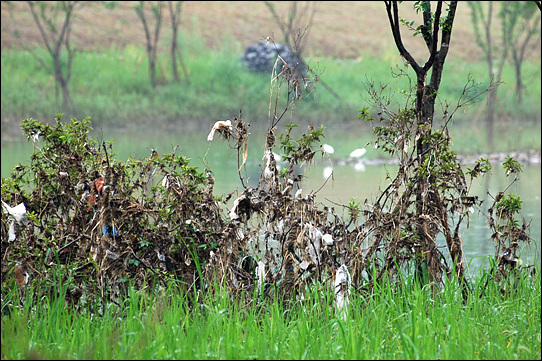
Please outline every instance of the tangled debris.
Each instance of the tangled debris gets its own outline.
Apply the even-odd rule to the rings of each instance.
[[[281,119],[306,93],[314,90],[305,83],[315,79],[301,79],[285,64],[271,78],[271,103],[262,172],[257,186],[248,187],[241,173],[247,159],[249,127],[240,114],[231,121],[216,121],[206,140],[213,141],[219,134],[238,152],[238,173],[243,190],[228,210],[225,205],[233,193],[223,197],[214,195],[212,171],[200,173],[185,156],[173,152],[159,155],[154,149],[146,160],[115,161],[112,144],[99,144],[89,137],[90,118],[62,123],[60,114],[53,126],[28,118],[22,122],[21,129],[36,146],[29,166],[18,165],[9,178],[2,178],[2,296],[28,284],[53,289],[59,280],[69,285],[67,298],[73,305],[118,304],[131,285],[138,289],[165,286],[172,281],[195,293],[207,290],[218,284],[227,287],[233,296],[257,294],[264,297],[278,296],[287,301],[301,295],[312,285],[325,284],[334,289],[337,309],[346,316],[350,293],[357,291],[372,292],[374,283],[386,278],[400,282],[402,273],[414,270],[421,280],[437,288],[443,285],[443,277],[457,276],[464,286],[463,293],[469,293],[459,228],[481,201],[468,194],[469,185],[454,152],[450,150],[447,128],[432,132],[430,160],[422,164],[416,163],[414,115],[410,108],[376,120],[372,118],[378,145],[397,158],[400,166],[397,174],[373,204],[366,203],[363,211],[358,204],[341,205],[348,213],[347,219],[337,214],[334,209],[317,202],[315,193],[302,194],[303,174],[297,173],[298,165],[312,163],[317,155],[325,155],[324,148],[318,145],[323,136],[323,129],[310,126],[297,140],[292,133],[296,125],[286,123],[287,131],[277,137],[275,132]],[[519,199],[503,192],[496,197],[488,215],[489,224],[494,231],[497,264],[496,281],[501,282],[511,270],[518,270],[517,253],[519,242],[529,242],[528,223],[519,224],[514,218],[521,208]],[[465,173],[471,180],[491,170],[487,160],[482,159]],[[504,165],[509,174],[518,174],[522,168],[510,157]],[[440,232],[444,235],[449,257],[436,247],[435,239]],[[278,144],[288,166],[278,170],[275,150]],[[287,98],[284,111],[278,111],[279,97],[285,85]],[[422,179],[431,179],[431,187],[422,189]],[[40,149],[36,144],[41,139],[44,143]]]

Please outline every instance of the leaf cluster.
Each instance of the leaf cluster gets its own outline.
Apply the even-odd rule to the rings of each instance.
[[[116,162],[112,144],[98,143],[88,136],[91,125],[90,118],[80,121],[62,122],[60,113],[55,124],[48,125],[30,118],[24,120],[21,127],[28,139],[34,142],[35,150],[29,166],[20,165],[15,168],[10,177],[2,179],[2,199],[8,204],[25,203],[29,223],[25,225],[16,224],[14,242],[8,240],[9,226],[13,222],[8,214],[2,212],[2,258],[8,261],[2,268],[2,279],[8,279],[18,265],[30,276],[27,282],[42,284],[52,270],[59,269],[71,275],[74,303],[80,298],[89,299],[101,298],[110,292],[112,301],[126,290],[123,283],[130,279],[138,287],[146,287],[152,280],[162,283],[169,277],[175,277],[184,288],[200,286],[201,273],[213,250],[221,243],[224,220],[212,191],[213,181],[190,164],[189,159],[173,152],[160,155],[154,149],[146,159],[129,159],[125,162]],[[3,285],[2,292],[9,292]]]

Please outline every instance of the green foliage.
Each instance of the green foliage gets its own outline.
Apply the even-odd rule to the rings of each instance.
[[[506,176],[510,176],[508,175],[513,174],[517,175],[522,172],[522,169],[521,164],[512,157],[508,155],[504,163],[503,162],[503,167],[506,171]]]
[[[504,195],[500,201],[496,203],[497,214],[506,214],[511,215],[520,213],[522,206],[521,207],[522,202],[519,196],[512,193]]]
[[[470,175],[471,179],[473,179],[485,174],[491,172],[492,167],[488,159],[486,158],[480,158],[479,160],[475,161],[475,166],[471,169],[472,168],[467,168],[466,175]]]
[[[488,223],[493,232],[492,238],[496,246],[495,263],[492,267],[495,279],[502,284],[504,283],[503,290],[506,286],[510,270],[515,271],[520,265],[518,251],[522,243],[529,243],[531,239],[528,232],[530,226],[525,220],[521,223],[515,216],[520,214],[522,207],[522,202],[519,196],[512,193],[504,193],[512,184],[518,180],[518,174],[522,172],[521,165],[511,157],[509,155],[503,165],[507,175],[514,173],[515,177],[503,192],[499,192],[494,198],[492,206],[488,210]]]
[[[431,10],[431,5],[429,1],[416,1],[413,6],[417,13],[421,12],[419,11],[426,12],[430,12]]]
[[[377,139],[374,143],[386,153],[390,155],[401,154],[409,151],[410,143],[410,139],[414,131],[413,126],[415,119],[414,109],[410,108],[406,109],[400,109],[396,115],[388,118],[380,118],[380,125],[375,126],[372,132],[376,135]],[[376,122],[374,118],[368,118],[367,120],[373,123]]]
[[[412,5],[417,13],[421,12],[430,14],[430,17],[425,24],[420,25],[414,28],[414,21],[408,21],[402,18],[400,20],[401,23],[405,25],[408,29],[412,31],[412,36],[415,37],[421,33],[425,37],[423,33],[422,29],[431,29],[434,18],[434,14],[431,13],[431,5],[429,1],[417,1]]]
[[[77,301],[83,295],[88,299],[106,296],[96,287],[114,288],[117,281],[135,278],[143,288],[146,275],[165,268],[169,274],[175,273],[179,280],[189,279],[199,265],[186,264],[186,257],[192,257],[205,264],[211,250],[200,246],[209,242],[217,246],[222,219],[206,177],[190,164],[186,157],[172,153],[159,155],[154,150],[149,157],[142,160],[129,158],[125,163],[116,161],[112,143],[99,144],[88,136],[91,126],[90,117],[80,121],[74,118],[69,122],[62,122],[60,113],[51,125],[29,118],[23,121],[21,127],[28,140],[34,142],[35,149],[29,166],[21,165],[16,167],[9,178],[2,178],[2,199],[10,205],[24,203],[28,225],[16,225],[16,239],[2,253],[7,266],[13,271],[18,265],[28,272],[36,285],[47,285],[48,274],[56,270],[66,272]],[[8,222],[14,226],[6,213],[2,211],[2,240],[8,240]],[[2,294],[12,289],[2,282]],[[190,245],[182,243],[183,238],[192,240]]]
[[[280,144],[280,146],[288,160],[292,160],[295,164],[300,161],[304,160],[310,162],[312,159],[315,152],[310,149],[313,147],[313,143],[321,141],[319,139],[325,136],[323,134],[324,128],[322,124],[319,128],[313,128],[310,124],[307,132],[302,134],[301,138],[293,140],[291,132],[295,128],[299,126],[296,124],[285,124],[287,129],[286,133],[281,133],[278,137]]]
[[[381,149],[398,157],[401,167],[398,175],[368,212],[368,221],[351,234],[346,230],[359,216],[360,204],[351,199],[348,207],[351,220],[347,226],[330,210],[318,211],[310,197],[295,200],[290,193],[294,182],[274,183],[274,173],[267,177],[269,193],[260,188],[253,197],[250,187],[236,201],[236,209],[247,221],[253,211],[267,227],[252,231],[240,221],[224,222],[213,192],[213,179],[189,165],[189,158],[173,153],[160,155],[153,149],[149,158],[115,162],[112,144],[98,144],[88,138],[90,119],[62,124],[59,114],[53,127],[28,119],[22,125],[28,140],[42,136],[46,144],[33,155],[31,168],[18,167],[9,181],[2,180],[2,195],[12,203],[26,202],[31,225],[4,254],[15,277],[19,263],[34,270],[32,284],[41,287],[28,293],[46,300],[42,315],[52,310],[49,322],[57,333],[45,334],[61,345],[61,330],[69,328],[62,320],[75,318],[57,304],[87,298],[93,303],[91,309],[112,323],[99,330],[105,343],[91,346],[93,340],[68,338],[68,346],[59,350],[72,356],[80,350],[96,357],[236,357],[290,357],[294,358],[321,357],[323,348],[337,358],[396,357],[418,358],[474,355],[481,341],[474,340],[471,349],[458,355],[445,353],[437,346],[452,339],[466,341],[447,328],[463,310],[461,301],[479,302],[478,293],[472,299],[465,293],[467,278],[459,271],[459,284],[443,275],[454,275],[444,260],[435,273],[434,264],[423,262],[424,272],[443,277],[433,279],[436,285],[444,281],[450,288],[422,288],[403,272],[416,255],[430,253],[440,260],[445,258],[437,248],[419,244],[426,236],[421,229],[435,237],[442,228],[454,262],[461,258],[452,253],[461,246],[457,233],[465,212],[458,207],[466,205],[465,182],[445,124],[441,130],[416,126],[414,110],[410,106],[399,108],[398,113],[378,112],[380,125],[374,128]],[[278,294],[289,279],[265,275],[270,281],[257,293],[253,275],[235,264],[246,250],[242,242],[277,233],[279,220],[283,240],[280,267],[297,274],[290,300]],[[357,290],[370,290],[369,297],[353,298],[350,320],[339,317],[333,310],[334,294],[321,273],[334,269],[352,251],[337,240],[366,238],[373,231],[370,251],[353,260]],[[298,126],[291,123],[278,138],[290,167],[282,176],[292,176],[293,165],[313,160],[313,145],[323,137],[323,127],[310,129],[296,140],[291,133]],[[309,269],[292,262],[294,242],[298,250],[309,249],[314,240],[303,237],[317,232],[316,225],[333,238]],[[522,206],[511,194],[495,204],[496,211],[514,213]],[[2,285],[11,305],[20,302],[18,286],[10,276]],[[203,90],[236,90],[238,85],[218,79]],[[497,236],[517,233],[518,222],[496,225]],[[174,285],[194,292],[175,298],[178,293],[161,293]],[[260,339],[271,339],[290,348],[283,354]],[[454,236],[447,217],[458,209],[460,214]],[[414,198],[429,200],[422,213],[414,214]],[[362,271],[373,272],[366,288],[358,287]],[[357,118],[377,122],[364,106]],[[511,159],[506,161],[509,172],[522,171]],[[470,170],[471,177],[489,169],[481,160],[478,171]],[[224,65],[231,75],[236,66],[227,58]],[[268,144],[270,151],[274,143],[273,129],[269,129]],[[7,221],[3,212],[2,239],[6,239]],[[149,92],[149,103],[160,101],[155,92]],[[427,154],[416,153],[419,143],[427,147]],[[438,341],[428,346],[418,342],[427,338]],[[358,339],[359,329],[373,331]],[[42,339],[32,343],[42,353]],[[82,327],[87,335],[93,334],[88,324]],[[480,356],[495,358],[491,349]],[[505,351],[505,356],[516,356],[516,350]],[[338,348],[326,340],[340,340]],[[59,288],[58,298],[48,296]],[[429,315],[427,309],[437,309],[437,313]],[[36,327],[38,336],[47,331]],[[481,316],[476,312],[465,320]],[[494,333],[491,340],[503,340]],[[191,345],[179,351],[177,345]],[[161,95],[172,96],[166,89]],[[502,259],[513,251],[507,249]],[[480,331],[486,338],[487,328]],[[172,328],[174,336],[165,333]],[[34,312],[23,317],[36,317]],[[110,343],[120,346],[112,350]]]
[[[352,197],[349,201],[348,207],[348,212],[351,219],[351,222],[355,223],[357,220],[361,211],[361,202],[356,202],[355,198]]]
[[[370,122],[374,121],[374,117],[370,116],[369,110],[370,108],[366,106],[359,111],[357,118],[362,120],[365,121]]]

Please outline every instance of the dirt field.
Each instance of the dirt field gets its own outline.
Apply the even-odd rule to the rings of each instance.
[[[383,1],[359,1],[355,2],[333,1],[318,1],[316,5],[316,11],[313,24],[306,38],[307,43],[305,55],[314,56],[327,56],[341,58],[358,58],[370,54],[376,56],[396,53]],[[221,47],[225,39],[235,38],[244,47],[264,39],[268,36],[273,36],[278,43],[282,40],[282,34],[265,4],[260,1],[187,1],[182,4],[181,31],[189,35],[196,35],[210,47],[215,48]],[[103,5],[82,2],[77,9],[73,20],[72,41],[78,49],[98,50],[110,46],[122,47],[130,43],[144,43],[143,27],[134,10],[134,2],[122,2],[113,10],[106,9]],[[43,42],[26,2],[1,2],[1,48],[32,46]],[[459,3],[452,35],[452,45],[448,56],[470,60],[479,59],[480,51],[475,42],[471,23],[470,10],[466,3]],[[404,40],[408,50],[422,63],[427,59],[427,51],[420,37],[412,38],[403,28]],[[421,15],[416,14],[410,3],[403,3],[400,7],[400,16],[410,20],[421,21]],[[285,17],[290,3],[274,1],[278,13]],[[169,22],[169,13],[166,9],[165,16],[166,25],[162,31],[162,38],[170,37]],[[299,2],[298,8],[302,8],[305,2]]]

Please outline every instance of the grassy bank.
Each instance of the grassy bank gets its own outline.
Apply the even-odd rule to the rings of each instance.
[[[245,70],[239,58],[243,51],[240,45],[232,40],[220,50],[204,49],[196,38],[184,41],[185,61],[190,78],[183,77],[180,83],[173,83],[168,59],[162,58],[159,63],[162,84],[153,90],[150,84],[145,53],[142,47],[128,46],[122,50],[105,49],[101,52],[77,52],[70,82],[71,97],[76,111],[60,109],[61,98],[56,96],[54,79],[37,63],[36,56],[49,61],[45,50],[37,50],[33,54],[24,51],[2,50],[1,96],[2,118],[6,122],[18,122],[26,117],[49,119],[51,115],[63,112],[66,118],[92,116],[94,126],[158,126],[168,124],[192,124],[204,122],[206,127],[212,120],[232,118],[242,109],[244,118],[256,125],[266,125],[268,120],[270,75],[255,74]],[[407,80],[394,78],[399,57],[396,52],[391,51],[378,58],[367,56],[357,59],[307,58],[309,64],[321,81],[314,92],[296,106],[295,115],[297,119],[332,125],[338,125],[354,122],[360,109],[370,105],[364,83],[371,79],[378,83],[389,84],[384,93],[392,97],[395,104],[404,105],[406,97],[403,93],[409,86]],[[498,124],[529,126],[540,123],[540,63],[526,63],[524,70],[526,85],[524,105],[517,107],[513,91],[514,75],[511,67],[505,68],[497,106]],[[479,62],[466,63],[450,57],[446,64],[441,87],[441,102],[447,101],[454,108],[470,74],[477,86],[473,93],[487,86],[486,64]],[[483,95],[476,104],[462,109],[455,116],[456,124],[485,124],[485,99]],[[399,62],[401,68],[411,71]]]
[[[408,280],[401,286],[382,285],[371,297],[353,293],[346,321],[335,311],[332,294],[327,287],[321,287],[286,309],[279,302],[268,299],[243,306],[239,298],[232,302],[227,291],[222,289],[213,295],[207,294],[199,304],[172,286],[159,292],[133,291],[117,306],[110,304],[105,312],[89,312],[87,308],[76,310],[63,301],[67,286],[58,286],[60,298],[47,293],[29,289],[4,297],[2,323],[2,359],[42,358],[131,359],[197,358],[242,359],[517,359],[540,359],[540,275],[539,271],[536,276],[523,275],[511,290],[502,294],[499,287],[490,282],[488,288],[484,287],[484,275],[472,282],[473,292],[464,306],[458,285],[453,282],[434,296],[428,287],[421,289]],[[11,309],[7,316],[5,305],[16,305],[20,294],[24,301]]]

